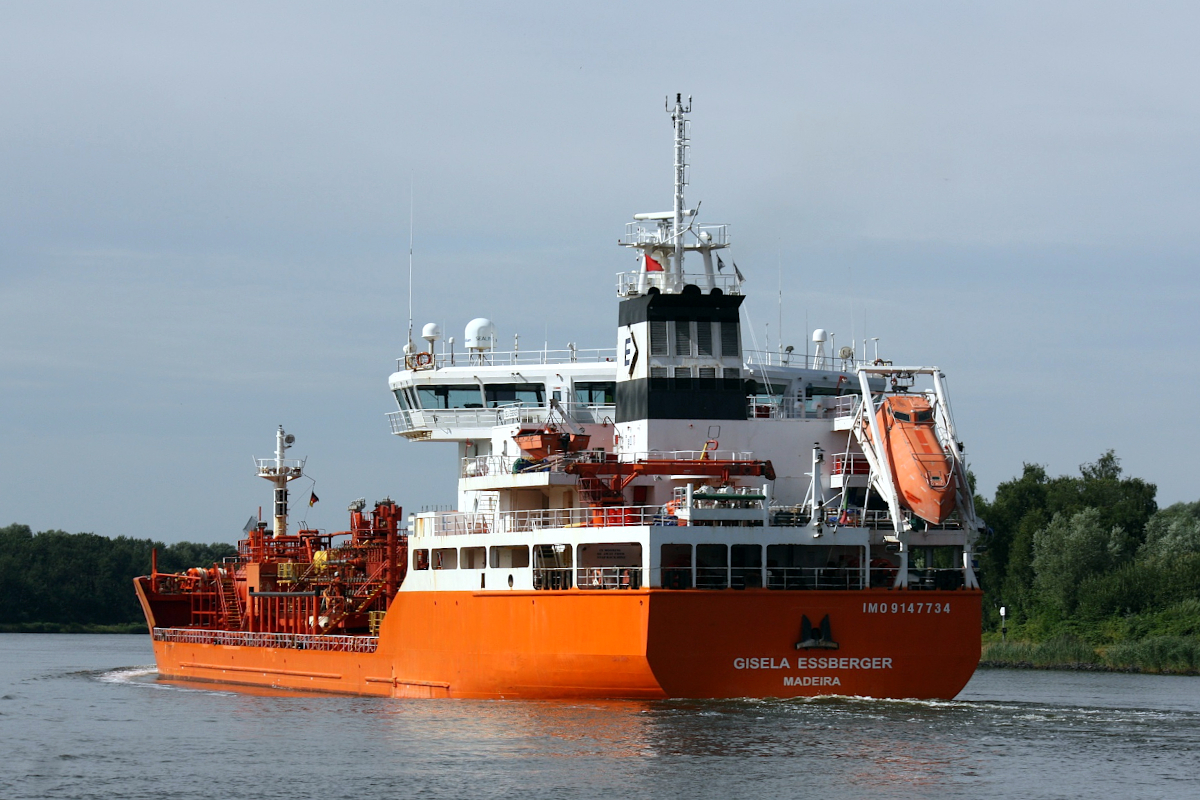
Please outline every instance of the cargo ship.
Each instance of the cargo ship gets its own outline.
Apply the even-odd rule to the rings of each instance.
[[[165,678],[363,695],[423,698],[708,698],[852,695],[888,698],[953,698],[970,679],[980,653],[981,596],[972,550],[980,530],[943,374],[937,367],[895,363],[866,352],[867,341],[835,347],[834,336],[818,328],[802,354],[792,347],[758,351],[741,319],[744,279],[731,255],[728,225],[702,224],[685,199],[691,101],[678,96],[666,105],[674,126],[673,210],[635,215],[619,242],[635,256],[637,269],[617,275],[615,349],[500,352],[494,322],[480,317],[467,323],[460,353],[435,323],[424,326],[419,347],[411,334],[388,384],[397,408],[387,416],[392,433],[410,442],[458,447],[457,508],[407,514],[391,499],[350,503],[348,530],[335,532],[289,526],[289,484],[304,474],[305,462],[287,457],[295,437],[279,428],[273,457],[255,460],[256,474],[273,485],[273,516],[250,518],[235,557],[179,573],[152,572],[134,582],[152,637],[158,673]]]

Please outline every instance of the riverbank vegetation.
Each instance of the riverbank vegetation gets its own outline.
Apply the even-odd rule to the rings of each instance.
[[[145,631],[145,621],[131,584],[134,577],[150,573],[152,549],[157,548],[159,571],[173,572],[217,562],[237,553],[233,545],[182,542],[169,545],[147,539],[110,538],[90,533],[72,534],[57,530],[34,533],[28,526],[16,524],[0,528],[0,608],[6,609],[6,617],[0,620],[0,632],[122,632]]]
[[[992,501],[976,498],[980,516],[988,523],[979,560],[984,589],[985,662],[999,665],[1064,666],[1182,672],[1200,670],[1200,503],[1179,503],[1159,510],[1154,484],[1123,475],[1118,458],[1110,450],[1095,462],[1082,465],[1078,476],[1050,477],[1040,465],[1025,464],[1022,475],[1000,485]],[[1000,642],[1001,606],[1008,610],[1007,642]]]

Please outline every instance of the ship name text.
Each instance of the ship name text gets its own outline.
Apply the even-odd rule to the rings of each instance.
[[[795,662],[795,669],[892,669],[893,659],[889,657],[796,657]],[[792,665],[788,657],[778,659],[770,657],[754,657],[742,658],[734,658],[733,665],[735,669],[793,669]]]

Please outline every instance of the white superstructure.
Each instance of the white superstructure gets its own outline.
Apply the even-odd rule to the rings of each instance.
[[[976,586],[971,549],[978,527],[942,375],[936,367],[904,367],[860,358],[850,346],[828,355],[824,329],[813,331],[814,352],[756,352],[742,347],[738,309],[742,299],[740,274],[723,263],[718,252],[731,246],[727,225],[698,225],[697,210],[685,207],[689,102],[678,95],[673,106],[675,182],[672,211],[636,214],[620,244],[641,251],[640,270],[617,276],[620,310],[615,349],[497,352],[494,322],[477,317],[464,325],[464,351],[457,352],[436,324],[424,326],[425,352],[406,352],[388,381],[399,408],[388,416],[393,434],[418,442],[454,442],[459,452],[457,511],[415,514],[410,520],[410,571],[402,589],[608,587],[639,585],[679,587],[863,588],[872,585]],[[958,477],[954,514],[935,526],[913,516],[895,479],[875,412],[884,393],[927,397],[946,470]],[[684,268],[687,253],[698,254],[703,270],[691,274]]]

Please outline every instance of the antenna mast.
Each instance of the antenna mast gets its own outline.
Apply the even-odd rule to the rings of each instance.
[[[414,193],[413,189],[414,179],[410,172],[410,239],[408,273],[408,348],[410,353],[413,349],[413,294],[412,290],[413,272],[413,199]]]
[[[687,135],[688,125],[685,115],[692,112],[692,99],[690,95],[687,106],[683,106],[681,93],[677,93],[675,107],[670,109],[674,128],[675,170],[674,205],[674,228],[673,232],[674,240],[675,272],[680,279],[684,275],[683,264],[684,245],[683,241],[684,188],[687,183],[686,171],[687,167],[686,157],[689,139]]]

